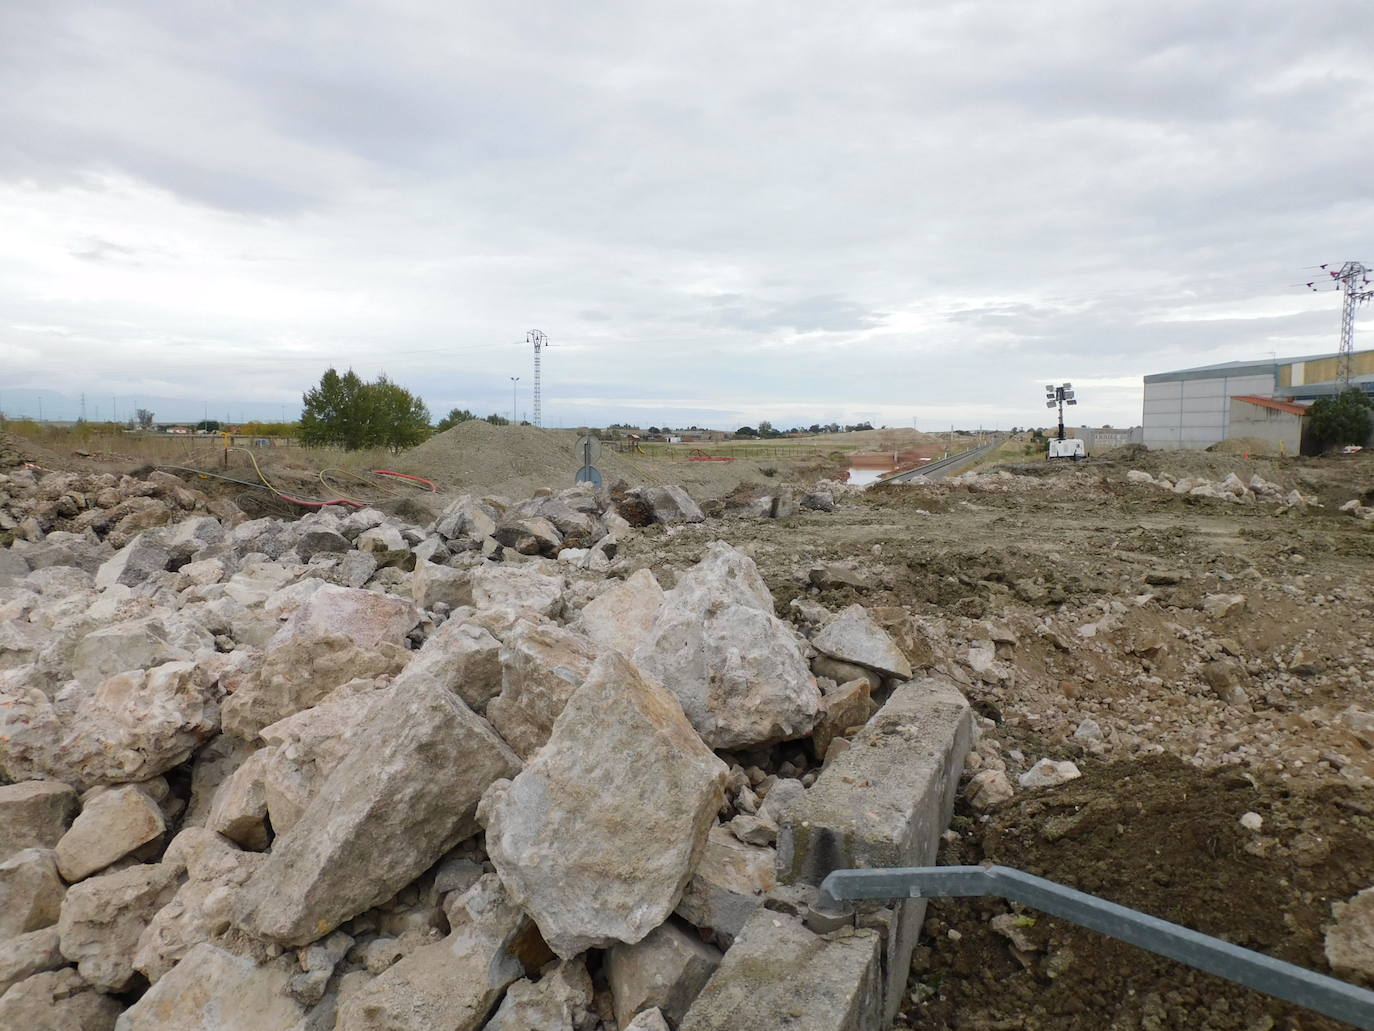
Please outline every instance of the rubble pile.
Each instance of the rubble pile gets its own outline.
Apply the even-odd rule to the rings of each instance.
[[[409,525],[378,510],[320,511],[296,520],[214,518],[204,499],[165,473],[143,480],[40,476],[18,469],[0,482],[21,538],[0,560],[0,1026],[170,1031],[185,1028],[310,1030],[727,1028],[740,998],[771,1007],[806,997],[810,1027],[877,1027],[897,1012],[923,905],[869,906],[845,929],[807,927],[817,881],[835,866],[930,862],[973,731],[968,703],[948,679],[922,676],[879,621],[860,604],[795,625],[782,620],[752,558],[718,541],[672,583],[616,557],[634,522],[699,523],[703,512],[680,487],[544,492],[523,502],[459,495],[427,526]],[[855,792],[881,800],[889,775],[894,795],[881,821],[855,822]]]
[[[1273,504],[1298,509],[1320,506],[1317,497],[1305,495],[1296,490],[1288,490],[1255,474],[1246,482],[1233,472],[1220,481],[1214,481],[1199,477],[1178,477],[1167,474],[1153,475],[1143,470],[1133,469],[1125,474],[1128,482],[1155,486],[1176,494],[1211,498],[1230,502],[1248,504]]]

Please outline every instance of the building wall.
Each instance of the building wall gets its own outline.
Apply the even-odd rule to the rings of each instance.
[[[1282,366],[1279,371],[1279,387],[1295,387],[1304,385],[1331,382],[1339,378],[1339,355],[1304,361],[1295,362]],[[1354,351],[1351,356],[1351,375],[1356,376],[1374,374],[1374,350]]]
[[[1262,372],[1245,370],[1243,375],[1200,375],[1194,378],[1146,378],[1144,386],[1143,425],[1143,444],[1152,449],[1203,449],[1222,440],[1228,435],[1231,396],[1242,394],[1271,395],[1275,386],[1273,370]]]
[[[1240,401],[1233,401],[1230,409],[1228,436],[1233,438],[1246,437],[1265,441],[1275,449],[1291,456],[1300,454],[1304,416],[1272,409]]]

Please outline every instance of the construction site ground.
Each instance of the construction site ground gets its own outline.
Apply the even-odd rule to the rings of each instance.
[[[1374,654],[1367,631],[1374,612],[1374,523],[1338,510],[1348,500],[1374,500],[1374,455],[1313,459],[1250,458],[1226,452],[1148,452],[1135,447],[1080,463],[1030,460],[981,467],[975,479],[842,492],[834,512],[803,511],[784,519],[724,517],[697,524],[648,527],[626,538],[618,556],[653,570],[665,589],[718,538],[754,557],[784,617],[804,622],[807,601],[833,610],[862,602],[891,630],[917,665],[958,679],[980,716],[981,739],[966,774],[1003,766],[1011,782],[1042,757],[1075,762],[1083,776],[1055,787],[1016,790],[1012,799],[979,810],[961,797],[940,863],[995,862],[1034,873],[1329,974],[1322,943],[1336,904],[1374,884]],[[925,1029],[1317,1029],[1343,1026],[1060,922],[990,900],[932,902],[898,1026]],[[460,490],[513,494],[570,470],[571,433],[532,430],[529,458],[516,457],[517,436],[486,439],[503,428],[460,428],[390,462]],[[605,471],[630,483],[681,483],[702,499],[805,482],[835,468],[808,456],[794,464],[672,462],[616,455]],[[1211,479],[1258,476],[1318,500],[1319,506],[1224,502],[1128,481],[1129,470]],[[79,456],[18,440],[25,457],[59,470],[148,459],[142,455]],[[277,475],[308,484],[322,466],[309,452],[270,456]],[[811,574],[817,565],[839,567],[851,575]]]
[[[798,597],[835,609],[859,601],[902,629],[913,660],[957,675],[984,721],[979,755],[1004,761],[1012,779],[1039,759],[1073,760],[1084,776],[1061,786],[1025,791],[984,813],[961,801],[940,863],[996,863],[1020,868],[1329,974],[1322,943],[1333,905],[1374,884],[1374,738],[1342,722],[1347,708],[1373,709],[1374,653],[1368,638],[1374,581],[1374,525],[1338,511],[1340,503],[1374,494],[1374,458],[1251,461],[1231,454],[1132,452],[1102,460],[1006,466],[1016,477],[979,486],[893,486],[850,496],[832,513],[804,513],[784,521],[728,519],[682,528],[653,528],[629,542],[626,553],[665,581],[697,559],[705,539],[720,537],[753,554],[786,618]],[[904,1026],[928,1029],[1329,1028],[1343,1026],[1054,919],[1023,913],[1020,949],[990,924],[1007,903],[971,900],[932,903],[910,981]],[[1254,473],[1321,499],[1321,509],[1227,503],[1125,482],[1128,469],[1213,478]],[[1202,672],[1217,660],[1231,661],[1249,701],[1241,707],[1224,702]],[[863,585],[814,588],[808,571],[819,562],[849,566]],[[998,639],[996,668],[976,673],[969,649]],[[1243,607],[1221,616],[1203,609],[1208,595],[1242,595]],[[1260,831],[1240,825],[1246,812],[1261,816]]]

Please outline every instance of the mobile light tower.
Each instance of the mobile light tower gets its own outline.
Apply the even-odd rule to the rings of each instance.
[[[1327,263],[1316,267],[1328,273],[1332,287],[1341,291],[1343,298],[1338,365],[1338,378],[1342,392],[1349,389],[1351,381],[1355,311],[1360,304],[1374,297],[1374,290],[1370,284],[1370,269],[1357,261],[1346,261],[1337,269],[1331,269]],[[1319,292],[1316,280],[1305,284],[1310,289]]]
[[[527,333],[526,342],[532,344],[534,352],[533,425],[542,427],[541,363],[541,349],[548,345],[548,338],[541,330],[533,329]]]
[[[1066,382],[1060,386],[1046,385],[1046,407],[1051,408],[1058,406],[1058,428],[1057,439],[1061,441],[1065,440],[1065,431],[1063,410],[1065,404],[1072,406],[1077,404],[1071,384]]]

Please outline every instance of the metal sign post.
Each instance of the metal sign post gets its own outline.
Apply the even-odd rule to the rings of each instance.
[[[583,465],[575,477],[575,483],[591,483],[595,488],[599,488],[603,485],[602,475],[593,463],[599,458],[601,450],[601,443],[596,437],[589,435],[584,435],[579,437],[574,446],[574,453]]]

